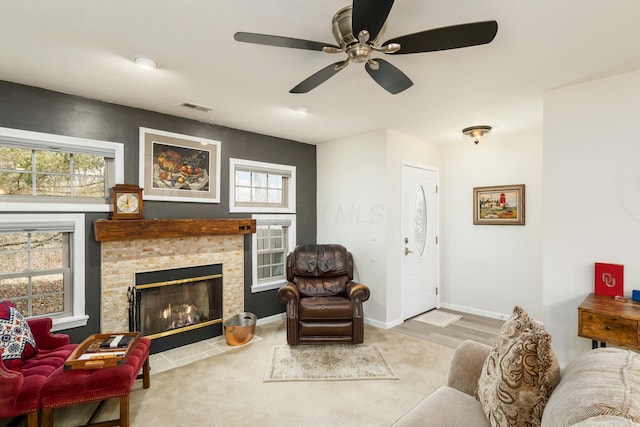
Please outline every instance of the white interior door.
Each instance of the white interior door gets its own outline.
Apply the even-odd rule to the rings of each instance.
[[[410,165],[403,165],[402,174],[402,251],[402,311],[403,319],[407,319],[431,309],[437,306],[437,240],[437,171]]]

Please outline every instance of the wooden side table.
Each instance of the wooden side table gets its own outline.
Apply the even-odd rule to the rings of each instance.
[[[578,336],[591,339],[593,348],[598,348],[598,341],[601,347],[605,347],[607,343],[636,349],[640,349],[639,331],[640,313],[640,303],[630,301],[619,301],[610,296],[596,295],[592,293],[585,298],[578,308]]]

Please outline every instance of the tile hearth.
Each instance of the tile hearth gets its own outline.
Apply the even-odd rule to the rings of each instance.
[[[231,346],[227,344],[224,335],[190,344],[156,354],[150,355],[149,362],[150,360],[151,374],[152,375],[179,367],[213,356],[245,347],[263,339],[258,336],[254,336],[248,343],[238,346]]]

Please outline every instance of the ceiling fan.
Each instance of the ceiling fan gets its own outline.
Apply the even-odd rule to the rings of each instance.
[[[309,77],[290,90],[290,93],[306,93],[315,88],[346,67],[350,62],[363,63],[368,74],[381,86],[393,95],[410,88],[414,84],[404,73],[384,59],[371,57],[373,53],[395,54],[406,54],[427,52],[459,48],[490,43],[497,33],[498,25],[495,20],[469,23],[432,29],[399,37],[381,43],[386,27],[386,21],[394,0],[353,0],[352,5],[342,8],[333,16],[332,23],[333,34],[338,45],[301,39],[256,33],[238,32],[234,35],[235,41],[273,46],[320,51],[333,54],[347,53],[346,59],[327,66]]]

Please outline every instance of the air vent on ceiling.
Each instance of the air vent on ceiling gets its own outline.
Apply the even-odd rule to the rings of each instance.
[[[213,110],[215,108],[202,105],[200,105],[192,103],[185,102],[179,105],[181,106],[204,112],[209,112]]]

